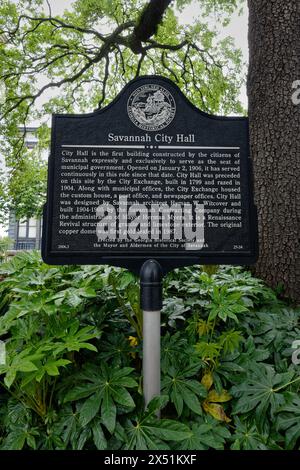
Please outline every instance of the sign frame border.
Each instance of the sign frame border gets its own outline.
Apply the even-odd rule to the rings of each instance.
[[[165,273],[175,268],[198,264],[249,265],[254,264],[258,258],[258,235],[257,212],[254,200],[254,183],[252,163],[250,156],[249,118],[241,116],[221,116],[208,114],[195,106],[184,94],[177,85],[168,78],[156,75],[143,75],[128,82],[114,99],[106,106],[93,112],[84,114],[52,114],[51,149],[48,162],[47,202],[44,206],[43,213],[42,252],[42,258],[47,264],[56,265],[89,265],[106,264],[126,268],[138,274],[143,263],[148,259],[155,259],[160,263]],[[56,252],[51,249],[51,222],[53,218],[54,174],[55,170],[56,126],[57,119],[70,117],[75,118],[91,117],[105,112],[119,100],[126,89],[134,83],[146,80],[157,80],[165,82],[172,86],[193,110],[207,118],[224,121],[245,121],[247,126],[247,143],[246,168],[248,176],[249,202],[248,212],[249,216],[249,237],[251,245],[250,250],[241,252],[225,252],[203,253],[203,255],[197,251],[185,251],[177,255],[173,252],[166,253],[151,251],[141,251],[137,254],[122,252],[111,252],[107,251],[107,255],[93,251],[86,251]]]

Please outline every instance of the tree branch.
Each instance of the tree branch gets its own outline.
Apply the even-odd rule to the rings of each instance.
[[[186,44],[187,46],[188,42],[189,41],[185,40],[180,43],[176,45],[163,44],[155,42],[156,41],[147,41],[151,43],[150,44],[142,48],[142,51],[147,51],[153,49],[158,49],[172,51],[176,51],[182,49]]]
[[[2,114],[1,117],[4,118],[10,113],[19,107],[24,101],[31,100],[31,106],[48,88],[58,88],[65,84],[74,82],[79,78],[93,65],[99,62],[104,58],[107,58],[109,53],[111,49],[118,40],[123,44],[123,39],[119,36],[121,32],[128,28],[133,26],[135,24],[132,22],[127,22],[117,27],[113,32],[113,33],[106,37],[104,42],[99,51],[93,58],[88,59],[84,66],[76,73],[57,82],[52,82],[48,83],[42,87],[40,89],[36,94],[32,95],[26,95],[22,97],[16,97],[14,101],[17,101],[13,105]]]
[[[78,32],[82,33],[96,35],[100,40],[105,41],[105,36],[93,29],[88,28],[84,28],[77,26],[69,24],[57,18],[49,17],[33,17],[26,15],[20,15],[16,27],[13,31],[6,30],[1,30],[0,33],[1,35],[3,33],[9,35],[10,37],[15,36],[20,29],[21,23],[23,19],[26,19],[34,22],[36,21],[39,23],[31,30],[25,32],[27,33],[32,32],[38,28],[42,23],[49,22],[54,26],[59,25],[66,29],[71,29]]]
[[[172,1],[173,0],[150,0],[150,1],[143,11],[140,17],[139,22],[135,27],[131,39],[131,48],[133,52],[138,53],[142,53],[142,42],[148,41],[152,36],[156,34],[158,27],[162,20],[165,12]]]
[[[141,68],[141,67],[146,55],[145,52],[143,52],[140,57],[138,64],[137,69],[135,76],[136,79],[140,74]]]
[[[105,66],[105,70],[103,82],[102,87],[102,95],[98,105],[99,109],[100,109],[102,105],[105,100],[106,94],[106,86],[109,75],[109,55],[107,55],[105,59],[106,61]]]

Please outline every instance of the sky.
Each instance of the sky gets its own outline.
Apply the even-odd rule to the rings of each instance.
[[[220,38],[231,36],[234,38],[236,47],[240,48],[242,50],[244,62],[248,62],[248,41],[247,37],[248,23],[248,13],[246,5],[242,15],[234,14],[230,23],[226,28],[218,27],[220,23],[212,18],[211,23],[217,26]],[[180,17],[182,24],[191,22],[199,17],[200,11],[199,1],[195,0],[186,8]],[[73,0],[49,0],[53,16],[61,14],[73,3]],[[247,108],[247,99],[246,90],[245,86],[241,88],[240,95],[240,99],[244,107]],[[0,236],[6,235],[6,231],[7,227],[0,226]],[[0,168],[1,166],[1,154],[0,156]],[[48,5],[45,0],[45,5]]]

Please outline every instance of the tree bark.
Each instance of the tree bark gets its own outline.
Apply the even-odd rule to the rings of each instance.
[[[249,51],[250,57],[248,83],[250,133],[251,151],[254,167],[255,189],[255,198],[258,209],[260,257],[254,269],[255,275],[263,279],[270,286],[275,288],[280,284],[284,286],[284,294],[296,302],[300,302],[300,105],[295,105],[292,100],[293,82],[300,79],[300,0],[248,0],[249,12]]]

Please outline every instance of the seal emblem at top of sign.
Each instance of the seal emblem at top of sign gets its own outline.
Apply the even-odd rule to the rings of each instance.
[[[141,129],[149,131],[158,131],[168,126],[174,118],[176,113],[176,104],[172,95],[168,90],[161,86],[156,84],[147,84],[138,88],[133,92],[131,94],[128,100],[127,107],[128,116],[135,125]]]

